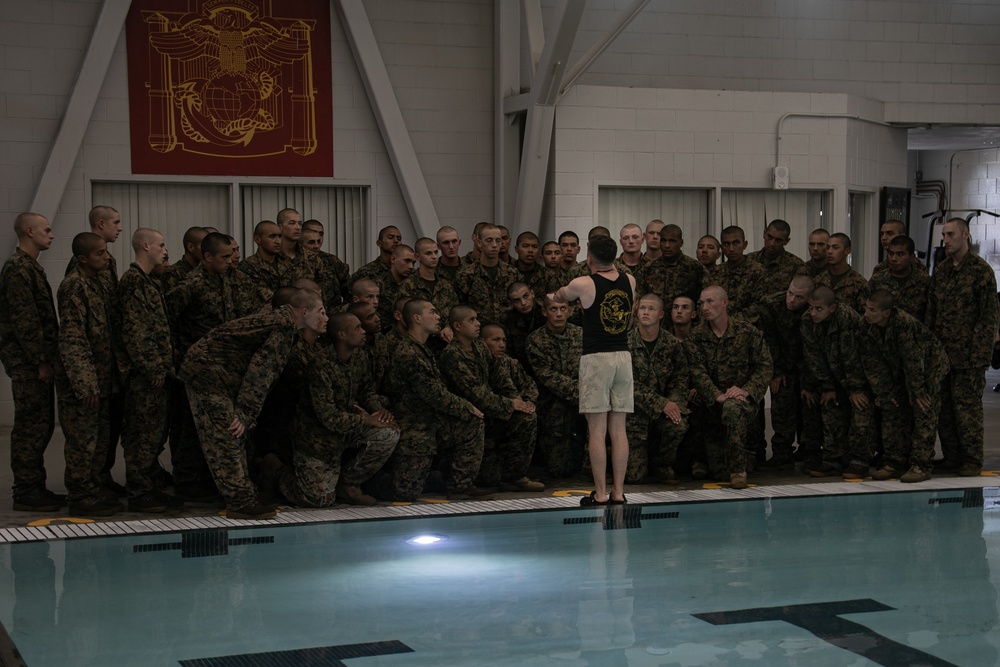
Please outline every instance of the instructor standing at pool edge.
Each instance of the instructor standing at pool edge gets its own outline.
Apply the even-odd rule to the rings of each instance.
[[[578,299],[584,311],[583,324],[583,347],[579,372],[579,408],[588,423],[588,445],[595,490],[580,501],[583,506],[626,503],[623,488],[628,455],[628,443],[626,433],[626,414],[633,412],[633,376],[627,334],[635,300],[635,280],[633,276],[618,271],[613,264],[618,252],[617,242],[607,237],[596,237],[589,242],[587,260],[592,275],[578,277],[548,297],[552,302],[569,303]],[[606,458],[605,439],[609,433],[611,441],[613,486],[609,495],[606,488]]]

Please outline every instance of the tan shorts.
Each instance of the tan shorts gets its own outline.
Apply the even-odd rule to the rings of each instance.
[[[632,359],[629,351],[587,354],[581,357],[579,372],[579,410],[581,414],[613,412],[632,413],[634,408]]]

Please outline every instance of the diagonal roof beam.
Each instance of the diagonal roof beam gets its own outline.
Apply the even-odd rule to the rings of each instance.
[[[522,0],[522,4],[532,68],[532,73],[536,72],[542,53],[545,41],[540,0]]]
[[[434,237],[439,226],[439,220],[390,80],[367,14],[361,0],[334,0],[339,13],[349,42],[405,202],[418,236]]]
[[[573,66],[565,73],[560,86],[560,96],[564,94],[580,76],[586,72],[589,68],[637,16],[651,0],[634,0],[630,6],[619,14],[615,22]]]
[[[555,27],[553,38],[546,41],[539,64],[532,80],[530,104],[528,108],[515,208],[513,237],[526,230],[537,230],[540,223],[555,116],[555,104],[559,96],[560,86],[585,7],[586,2],[573,0],[560,0],[554,13]]]
[[[130,0],[103,0],[94,30],[61,122],[33,196],[30,209],[53,221],[61,202],[89,124],[131,4]]]

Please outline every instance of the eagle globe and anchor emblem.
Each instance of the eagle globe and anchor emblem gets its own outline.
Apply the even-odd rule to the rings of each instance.
[[[599,315],[601,324],[607,334],[615,335],[624,332],[627,327],[631,314],[628,295],[620,289],[611,289],[604,297],[599,308]]]
[[[264,16],[258,3],[250,0],[208,0],[194,13],[143,11],[145,22],[149,25],[150,65],[150,146],[162,154],[178,148],[207,155],[240,157],[281,154],[289,149],[300,155],[312,154],[317,147],[310,37],[313,21]]]

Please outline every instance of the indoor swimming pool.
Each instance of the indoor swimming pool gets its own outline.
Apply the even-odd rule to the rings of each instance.
[[[0,620],[29,667],[235,667],[239,666],[388,667],[484,665],[524,666],[903,665],[995,666],[1000,660],[997,595],[1000,578],[1000,509],[992,509],[994,488],[575,509],[215,530],[28,542],[0,546]]]

